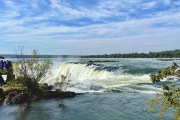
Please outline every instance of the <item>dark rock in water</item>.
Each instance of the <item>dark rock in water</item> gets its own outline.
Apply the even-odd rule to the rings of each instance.
[[[64,98],[75,97],[76,95],[76,93],[74,92],[66,91],[68,92],[64,92],[60,94],[59,95],[60,98]]]
[[[54,91],[50,91],[48,98],[69,98],[77,96],[76,95],[76,93],[74,92],[68,92],[70,91],[66,92],[60,92]]]
[[[93,61],[88,61],[87,65],[85,66],[95,65]]]
[[[57,107],[63,108],[66,106],[63,104],[59,104],[59,106]]]

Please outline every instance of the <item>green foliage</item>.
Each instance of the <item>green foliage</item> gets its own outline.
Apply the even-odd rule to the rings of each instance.
[[[39,56],[39,54],[37,50],[33,50],[32,54],[32,58],[29,59],[24,56],[23,48],[22,50],[21,48],[17,54],[18,60],[19,61],[15,63],[14,67],[16,76],[17,76],[17,81],[28,88],[31,92],[35,92],[37,91],[39,87],[39,83],[38,83],[42,77],[43,77],[47,74],[49,70],[51,65],[52,65],[52,61],[47,59],[39,59],[38,54]]]
[[[38,89],[40,93],[40,94],[44,94],[45,95],[49,94],[49,91],[52,90],[52,86],[48,86],[48,84],[46,83],[42,84],[40,84],[38,88]]]
[[[52,62],[50,60],[46,59],[41,60],[38,58],[38,54],[39,54],[37,50],[33,50],[32,54],[32,58],[31,59],[23,58],[23,56],[22,55],[20,56],[22,57],[18,56],[19,61],[15,64],[15,69],[17,72],[18,76],[25,78],[29,78],[33,80],[34,81],[38,81],[36,82],[40,81],[41,78],[45,76],[49,69],[52,64]],[[20,54],[24,54],[22,53],[21,53]]]
[[[152,83],[155,83],[160,82],[160,78],[156,75],[152,74],[150,76]]]
[[[10,87],[22,87],[24,86],[20,83],[18,83],[20,82],[16,80],[12,80],[10,81],[6,84]]]
[[[168,67],[167,67],[164,69],[160,70],[155,74],[151,74],[150,76],[152,83],[156,83],[161,81],[160,80],[167,77],[168,76],[172,75],[177,76],[175,73],[175,71],[178,67],[177,63],[173,62],[172,66]]]
[[[8,72],[6,72],[7,76],[7,82],[14,81],[15,79],[14,71],[13,66],[11,66],[5,70]]]
[[[63,89],[55,89],[55,92],[58,94],[64,93],[65,92],[61,90]]]
[[[2,69],[4,70],[0,70],[0,75],[3,75],[8,73],[7,69]]]
[[[156,97],[149,101],[148,104],[151,110],[156,108],[158,105],[159,103],[161,106],[159,114],[162,116],[163,116],[166,111],[171,108],[173,108],[175,110],[174,115],[175,120],[179,120],[180,118],[180,88],[175,85],[167,86],[168,85],[164,85],[162,86],[163,92],[162,94],[157,94]]]
[[[10,86],[6,86],[8,87],[0,87],[1,88],[5,91],[3,92],[11,91],[15,90],[14,89],[23,91],[27,91],[27,88],[23,86],[17,87],[19,86],[16,87],[12,86],[14,87]]]
[[[148,103],[150,107],[150,109],[155,109],[158,105],[159,104],[161,106],[160,111],[161,112],[159,112],[161,116],[169,109],[172,108],[175,110],[174,115],[175,120],[180,120],[180,90],[179,86],[174,85],[168,86],[164,84],[162,86],[163,93],[161,94],[157,94],[155,98],[149,101]],[[175,72],[178,67],[178,66],[174,61],[172,65],[173,66],[167,67],[157,72],[157,74],[154,74],[150,75],[151,80],[153,83],[160,82],[160,78],[161,79],[165,78],[170,75],[176,76],[178,77],[178,76]]]

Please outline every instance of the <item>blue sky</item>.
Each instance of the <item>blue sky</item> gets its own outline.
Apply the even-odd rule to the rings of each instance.
[[[18,46],[24,46],[26,54],[29,54],[32,49],[38,49],[43,54],[59,54],[74,55],[114,53],[144,52],[155,51],[180,49],[180,0],[0,0],[0,54],[14,53]]]

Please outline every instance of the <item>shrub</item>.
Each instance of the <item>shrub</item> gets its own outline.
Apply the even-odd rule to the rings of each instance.
[[[40,93],[41,94],[45,95],[49,94],[49,92],[52,88],[52,86],[48,86],[48,84],[46,83],[42,84],[40,84],[38,88],[38,89]]]
[[[178,66],[174,61],[172,65],[172,66],[164,68],[166,69],[159,70],[156,74],[152,74],[151,73],[150,78],[153,84],[154,83],[160,82],[160,79],[167,78],[165,77],[172,75],[180,77],[176,74],[175,75],[175,71],[178,67]]]
[[[17,80],[22,84],[28,88],[29,92],[34,93],[38,90],[39,86],[39,83],[38,83],[41,79],[42,78],[47,74],[49,70],[51,65],[52,65],[52,61],[47,59],[39,59],[39,54],[37,50],[33,50],[32,55],[30,59],[26,58],[26,55],[24,55],[23,49],[20,49],[17,53],[18,62],[15,63],[14,67],[16,75],[18,78]]]

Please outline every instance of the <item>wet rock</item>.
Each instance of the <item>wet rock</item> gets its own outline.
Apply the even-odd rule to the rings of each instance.
[[[54,91],[50,91],[48,98],[69,98],[77,96],[76,95],[76,94],[77,93],[68,91],[66,92],[60,92]]]
[[[74,92],[66,91],[68,92],[64,92],[60,94],[59,95],[60,98],[64,98],[75,97],[76,95],[76,93]]]
[[[65,105],[63,104],[59,104],[58,107],[63,108],[65,108]]]

